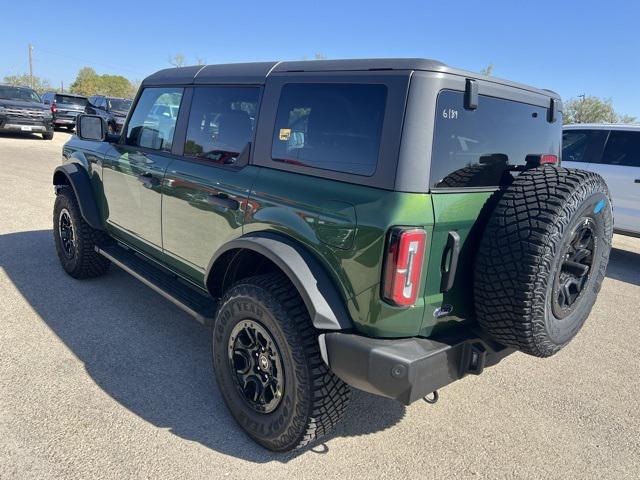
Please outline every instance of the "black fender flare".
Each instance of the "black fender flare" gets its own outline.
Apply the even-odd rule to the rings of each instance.
[[[352,328],[352,323],[343,299],[325,268],[306,248],[286,236],[265,232],[243,236],[230,241],[218,249],[209,264],[205,276],[205,284],[209,284],[209,276],[216,262],[224,254],[232,250],[248,249],[258,253],[272,261],[290,280],[300,294],[308,310],[314,326],[320,330],[348,330]]]
[[[80,211],[84,220],[93,228],[99,230],[103,230],[103,227],[89,176],[84,168],[74,163],[68,163],[57,167],[56,168],[53,175],[53,184],[57,186],[68,183],[72,187],[79,205]],[[66,182],[61,180],[62,176],[66,177]]]

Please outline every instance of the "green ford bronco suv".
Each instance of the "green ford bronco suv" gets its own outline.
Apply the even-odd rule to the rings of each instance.
[[[540,357],[552,356],[575,336],[591,311],[605,273],[612,239],[612,209],[606,184],[597,174],[560,167],[562,104],[556,93],[448,67],[440,62],[420,59],[375,59],[196,66],[158,71],[144,80],[120,135],[109,134],[102,118],[86,114],[78,118],[77,133],[63,148],[63,164],[55,170],[54,239],[63,269],[74,278],[99,277],[113,262],[203,322],[212,325],[213,363],[219,388],[233,417],[252,438],[271,450],[284,451],[303,446],[330,431],[345,413],[352,387],[409,404],[466,375],[479,373],[516,350]]]

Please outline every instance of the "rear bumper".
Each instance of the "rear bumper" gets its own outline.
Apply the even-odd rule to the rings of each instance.
[[[324,334],[321,342],[327,362],[334,373],[349,385],[368,392],[397,400],[407,405],[469,374],[480,374],[485,367],[494,365],[515,350],[478,337],[465,328],[447,337],[436,340],[421,338],[395,339],[376,339],[353,334],[335,332]]]
[[[60,125],[65,126],[71,125],[75,125],[76,121],[76,118],[64,117],[55,117],[53,121],[53,122],[56,126]]]

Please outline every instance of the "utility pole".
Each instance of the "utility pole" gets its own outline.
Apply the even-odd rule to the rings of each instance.
[[[33,48],[32,43],[28,45],[29,66],[30,85],[33,90],[34,87],[33,71],[32,60],[32,54]]]
[[[581,98],[581,104],[578,115],[577,123],[582,123],[582,117],[584,105],[585,98],[585,94],[580,94],[582,95],[577,95],[578,98]]]
[[[64,84],[62,80],[61,83],[61,93],[64,93]]]

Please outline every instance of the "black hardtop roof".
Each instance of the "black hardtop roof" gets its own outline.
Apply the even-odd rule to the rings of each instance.
[[[438,72],[484,80],[494,83],[530,91],[550,97],[559,98],[557,94],[551,90],[541,89],[499,78],[486,76],[478,73],[450,67],[443,63],[435,60],[416,58],[377,58],[375,59],[355,59],[267,62],[261,62],[190,66],[186,67],[163,69],[149,76],[142,82],[143,86],[182,84],[245,84],[250,85],[263,84],[269,74],[285,74],[289,72],[324,72],[357,71],[382,71],[389,70]]]

